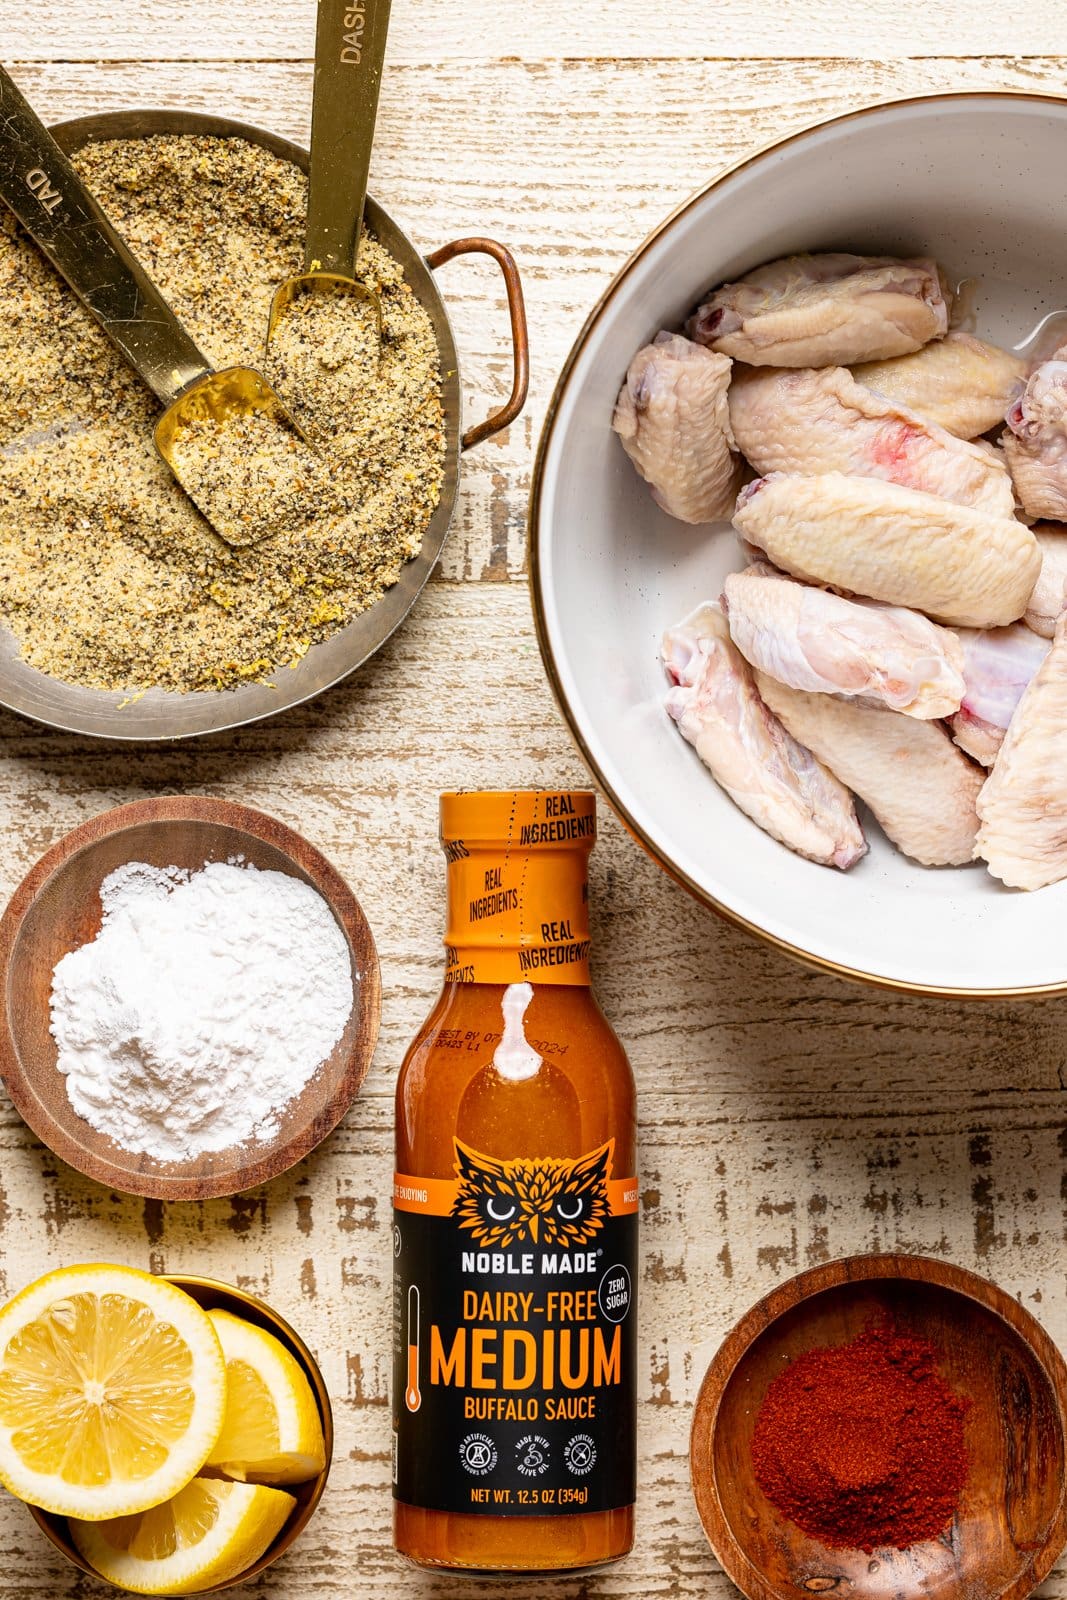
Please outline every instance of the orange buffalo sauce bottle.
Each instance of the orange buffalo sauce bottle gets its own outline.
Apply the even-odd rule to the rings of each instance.
[[[587,862],[595,837],[595,796],[583,791],[445,793],[441,800],[441,833],[448,864],[447,965],[443,992],[404,1061],[397,1086],[394,1215],[394,1526],[396,1548],[421,1565],[493,1572],[575,1571],[620,1557],[632,1547],[635,1486],[637,1199],[634,1086],[631,1067],[589,989]]]

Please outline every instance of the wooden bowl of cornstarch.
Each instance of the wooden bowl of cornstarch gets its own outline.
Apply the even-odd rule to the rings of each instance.
[[[41,858],[14,894],[0,923],[0,1075],[17,1110],[40,1140],[77,1171],[117,1191],[171,1201],[228,1196],[272,1179],[305,1157],[337,1126],[359,1090],[375,1048],[380,1018],[380,973],[374,939],[360,905],[340,874],[313,845],[282,823],[251,808],[206,796],[140,800],[97,816],[68,834]]]

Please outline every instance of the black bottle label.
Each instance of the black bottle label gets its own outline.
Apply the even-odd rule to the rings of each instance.
[[[575,1159],[500,1160],[456,1143],[455,1178],[430,1180],[398,1173],[394,1193],[394,1496],[407,1504],[439,1511],[497,1516],[581,1514],[628,1506],[635,1498],[635,1439],[637,1179],[613,1177],[611,1143]]]

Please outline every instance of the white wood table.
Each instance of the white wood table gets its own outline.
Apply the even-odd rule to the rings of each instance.
[[[392,1087],[402,1052],[440,985],[444,866],[435,841],[439,788],[582,783],[584,771],[546,686],[532,629],[524,570],[524,518],[534,445],[553,379],[586,312],[635,243],[688,192],[747,150],[808,122],[873,100],[942,88],[1067,88],[1067,11],[1059,0],[1014,7],[969,0],[395,0],[371,188],[425,250],[470,231],[496,235],[515,249],[525,276],[534,355],[531,404],[509,435],[467,456],[456,524],[438,576],[393,644],[349,683],[268,725],[168,750],[107,748],[0,715],[0,889],[6,897],[37,856],[74,824],[119,801],[171,790],[219,794],[258,805],[304,831],[350,878],[378,935],[383,971],[383,1029],[374,1068],[346,1123],[311,1160],[267,1189],[222,1202],[170,1207],[113,1195],[68,1171],[34,1140],[5,1100],[0,1109],[0,1293],[11,1293],[45,1268],[92,1258],[217,1275],[253,1289],[287,1313],[317,1351],[336,1404],[337,1454],[326,1498],[306,1537],[255,1591],[287,1600],[455,1596],[462,1584],[409,1571],[390,1551],[388,1384]],[[895,1248],[936,1253],[995,1277],[1067,1345],[1067,1002],[976,1007],[889,996],[809,973],[721,922],[668,882],[605,810],[593,870],[598,993],[632,1056],[640,1088],[643,1245],[639,1541],[629,1561],[594,1579],[481,1586],[486,1598],[729,1596],[703,1539],[687,1485],[691,1400],[719,1337],[752,1300],[792,1272],[840,1253]],[[307,138],[314,0],[2,0],[0,55],[47,118],[140,105],[207,108]],[[456,326],[471,419],[507,387],[508,365],[502,288],[491,267],[458,263],[441,276]],[[19,1504],[0,1497],[0,1600],[55,1600],[104,1592],[59,1561]],[[1062,1564],[1044,1593],[1067,1598]]]

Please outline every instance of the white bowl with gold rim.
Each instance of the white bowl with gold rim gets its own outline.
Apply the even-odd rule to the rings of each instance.
[[[1009,347],[1024,340],[1049,313],[1067,307],[1067,223],[1055,203],[1067,141],[1067,101],[1043,95],[965,94],[930,97],[868,108],[803,131],[744,161],[692,197],[638,248],[591,314],[564,367],[542,435],[531,506],[531,553],[535,610],[546,669],[586,760],[627,825],[673,877],[723,914],[809,963],[895,988],[960,996],[1015,995],[1067,991],[1067,882],[1027,895],[1003,889],[982,866],[926,870],[899,854],[865,815],[871,853],[847,875],[809,863],[765,835],[726,798],[663,712],[664,679],[657,651],[664,628],[719,591],[724,574],[744,563],[731,531],[687,528],[658,510],[610,430],[614,402],[632,354],[662,327],[678,328],[706,289],[787,253],[833,249],[937,257],[955,280],[974,279],[972,306],[980,334]]]

